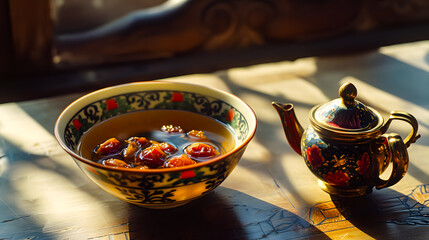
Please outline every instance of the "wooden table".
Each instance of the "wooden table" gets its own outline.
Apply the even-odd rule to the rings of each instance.
[[[198,83],[216,87],[232,92],[248,103],[255,111],[258,117],[258,130],[238,166],[223,184],[208,195],[185,206],[168,210],[148,210],[121,201],[106,193],[89,180],[57,143],[53,135],[54,123],[61,110],[83,93],[33,101],[1,104],[0,110],[0,239],[224,239],[413,239],[429,239],[429,231],[429,41],[385,47],[374,51],[345,56],[301,59],[291,62],[280,62],[234,69],[203,75],[189,75],[166,80]],[[358,99],[378,110],[386,117],[391,110],[402,110],[412,113],[419,121],[419,133],[423,136],[408,149],[410,164],[407,175],[397,184],[389,188],[375,191],[370,195],[356,199],[340,199],[323,192],[301,158],[287,144],[278,115],[271,105],[271,101],[290,102],[295,105],[297,114],[303,126],[309,126],[308,113],[311,107],[338,97],[338,86],[347,81],[352,81],[358,87]],[[405,137],[410,129],[407,124],[394,123],[389,130]]]

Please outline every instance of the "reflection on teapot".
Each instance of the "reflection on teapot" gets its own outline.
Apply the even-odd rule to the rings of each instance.
[[[308,168],[319,178],[319,184],[322,189],[331,194],[342,197],[354,197],[364,195],[372,192],[373,188],[380,189],[394,185],[405,176],[408,166],[408,154],[406,149],[421,136],[417,134],[418,126],[417,120],[411,114],[400,111],[392,111],[386,123],[378,112],[356,100],[357,91],[353,83],[347,83],[340,87],[339,93],[341,97],[325,104],[313,107],[310,112],[310,125],[305,131],[301,126],[296,117],[292,104],[272,103],[280,116],[287,139],[290,145],[298,154],[302,155]],[[401,120],[409,123],[413,127],[411,132],[403,141],[400,135],[386,132],[393,120]],[[380,176],[392,161],[393,167],[393,172],[387,180],[382,180]]]

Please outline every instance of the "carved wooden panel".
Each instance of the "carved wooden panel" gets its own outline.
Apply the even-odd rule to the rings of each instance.
[[[16,76],[17,81],[7,81],[12,89],[27,85],[31,94],[25,94],[26,98],[56,94],[88,88],[92,89],[132,80],[148,80],[194,73],[209,72],[227,68],[327,54],[347,53],[390,44],[429,39],[429,1],[425,0],[269,0],[170,0],[154,8],[136,11],[100,27],[84,32],[69,34],[54,35],[54,28],[52,20],[54,14],[50,8],[51,0],[0,0],[0,28],[2,32],[0,52],[0,78],[5,73]],[[8,98],[17,99],[17,95],[6,90]],[[32,91],[36,86],[39,91]]]
[[[178,0],[170,1],[158,7],[137,11],[107,25],[82,33],[62,35],[57,38],[57,54],[58,66],[65,67],[84,65],[93,65],[141,60],[169,58],[195,52],[215,52],[250,48],[258,46],[307,42],[333,38],[340,35],[353,34],[395,26],[400,26],[429,20],[429,2],[421,0],[404,1],[400,0],[389,1],[385,0],[376,1],[366,0],[347,1],[343,0],[231,0]]]
[[[352,29],[361,5],[361,1],[327,0],[322,1],[270,0],[235,0],[229,1],[217,0],[169,1],[164,5],[148,10],[143,10],[133,13],[110,24],[88,32],[60,36],[57,42],[59,59],[62,65],[72,64],[78,62],[83,65],[170,57],[193,51],[203,51],[208,52],[258,46],[270,43],[281,43],[314,39],[319,39],[339,34]]]
[[[429,19],[429,1],[423,0],[383,0],[373,1],[367,0],[365,5],[371,16],[377,23],[381,27],[410,24],[411,23],[425,22],[427,23]]]

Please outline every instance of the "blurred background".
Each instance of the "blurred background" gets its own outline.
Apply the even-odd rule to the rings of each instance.
[[[375,49],[388,45],[429,39],[429,1],[422,0],[265,0],[51,0],[0,0],[0,79],[1,83],[0,102],[19,101],[80,91],[87,91],[124,82],[149,80],[195,73],[207,73],[229,68],[315,56],[347,54]]]
[[[125,16],[133,11],[148,8],[155,7],[162,4],[168,0],[123,0],[125,1],[114,0],[52,0],[53,8],[53,14],[55,14],[55,23],[54,28],[56,35],[64,34],[77,33],[90,30],[101,26],[117,19]]]

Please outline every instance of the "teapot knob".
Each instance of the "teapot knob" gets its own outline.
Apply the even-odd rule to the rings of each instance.
[[[341,86],[339,90],[339,94],[342,99],[343,103],[348,107],[352,107],[356,105],[355,99],[357,95],[357,90],[355,86],[350,82],[347,82]]]

